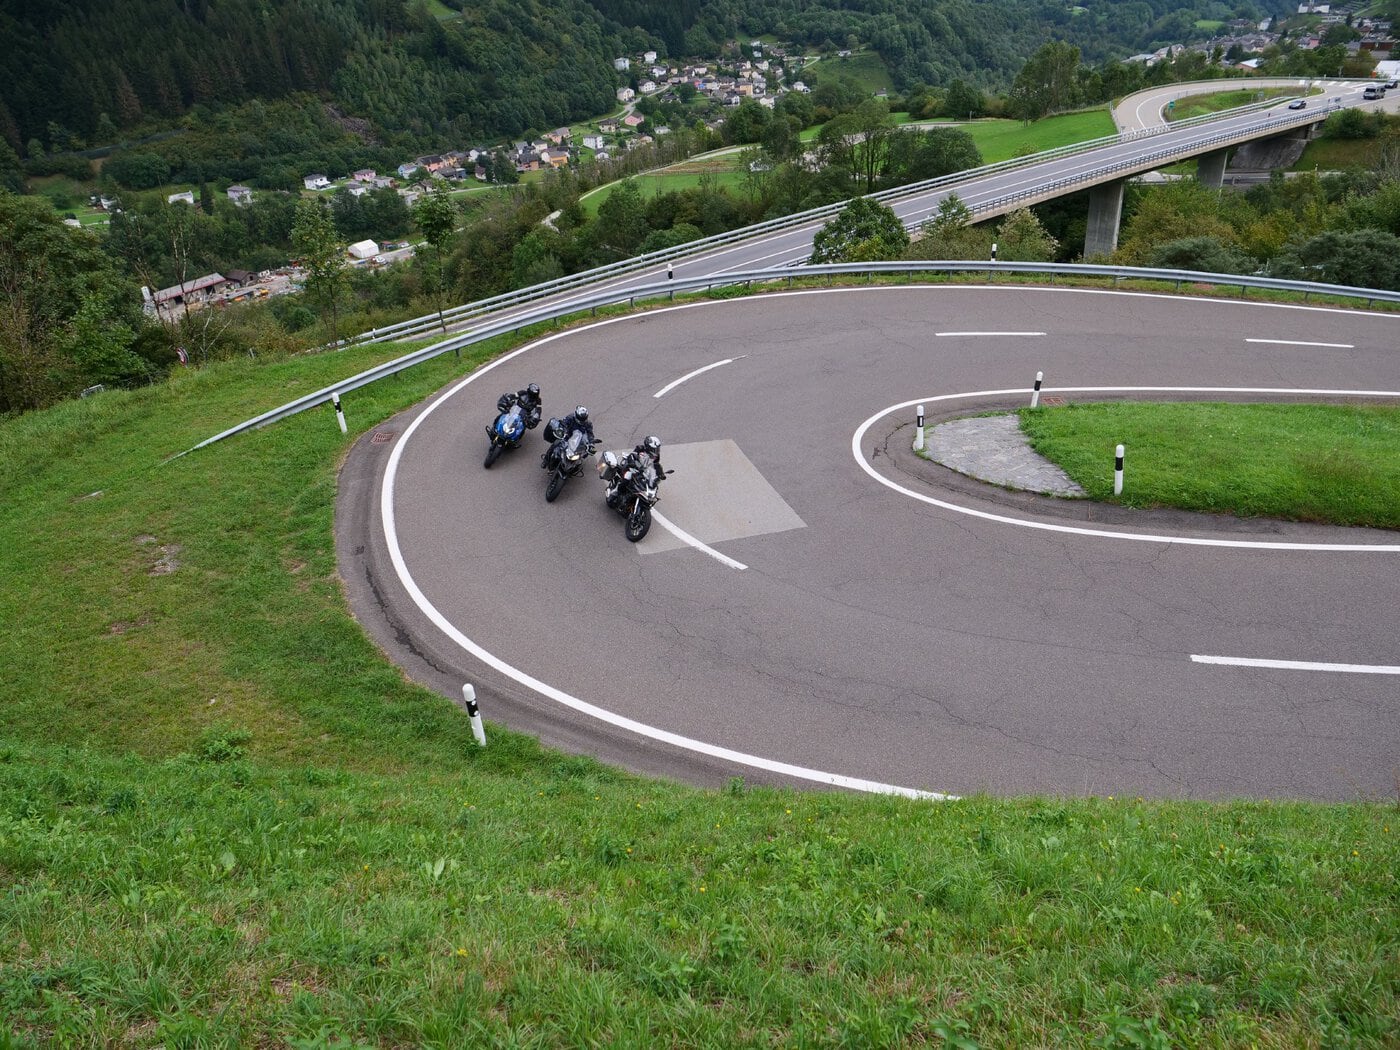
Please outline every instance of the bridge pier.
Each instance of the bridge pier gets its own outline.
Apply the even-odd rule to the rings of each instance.
[[[1197,180],[1205,187],[1218,189],[1222,187],[1229,153],[1228,148],[1201,155],[1197,160]]]
[[[1086,260],[1111,254],[1116,248],[1120,228],[1125,181],[1121,179],[1101,184],[1090,188],[1084,254]]]

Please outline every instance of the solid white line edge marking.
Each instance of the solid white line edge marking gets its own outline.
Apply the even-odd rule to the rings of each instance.
[[[1314,342],[1278,339],[1250,338],[1246,337],[1245,343],[1313,347],[1354,349],[1356,344],[1329,343],[1325,342]]]
[[[1301,670],[1367,674],[1400,675],[1400,666],[1295,661],[1231,657],[1192,654],[1190,658],[1192,662],[1205,664],[1293,670]]]
[[[1045,336],[1046,332],[1036,331],[949,331],[945,332],[936,332],[934,337],[972,337],[979,336],[1002,337],[1032,337]]]
[[[1400,553],[1400,544],[1335,544],[1226,540],[1144,533],[1129,533],[1061,525],[1005,516],[955,504],[908,489],[876,471],[863,454],[861,443],[867,431],[879,420],[893,413],[924,403],[996,396],[1026,395],[1031,388],[1011,388],[927,396],[888,406],[865,420],[853,435],[851,448],[854,458],[864,471],[881,484],[903,495],[937,507],[990,521],[1044,531],[1101,538],[1201,546],[1274,550],[1386,553]],[[1400,398],[1400,391],[1270,388],[1198,387],[1059,387],[1051,389],[1043,388],[1041,394],[1086,393],[1227,393],[1349,396]]]
[[[488,363],[453,386],[426,406],[394,444],[381,487],[381,515],[385,541],[394,569],[411,600],[440,631],[470,655],[527,688],[580,713],[637,735],[710,757],[790,777],[858,791],[934,801],[955,801],[959,796],[921,790],[822,771],[752,755],[663,730],[593,705],[529,675],[479,646],[459,630],[427,599],[410,573],[399,545],[393,506],[394,484],[402,452],[420,424],[457,392],[495,368],[534,347],[584,330],[631,319],[627,315],[541,338]],[[694,303],[666,309],[687,309],[717,303]]]
[[[713,369],[734,362],[737,358],[728,358],[699,368],[671,382],[652,395],[658,399],[688,380]]]
[[[740,570],[747,570],[747,565],[729,557],[714,549],[670,521],[659,513],[653,510],[652,517],[677,538],[688,545],[712,557],[730,567]]]
[[[456,629],[424,596],[409,573],[398,545],[392,510],[392,475],[396,473],[401,451],[419,423],[442,402],[481,376],[532,348],[585,330],[636,319],[630,314],[542,337],[486,364],[430,402],[393,448],[381,493],[381,511],[391,560],[409,596],[435,625],[464,650],[523,685],[581,713],[650,738],[745,765],[854,790],[936,800],[956,800],[958,796],[907,788],[812,770],[732,751],[650,727],[591,705],[523,673],[481,648]],[[1238,306],[1372,317],[1390,316],[1334,307],[1189,297],[1164,293],[1132,292],[1118,290],[1026,287],[1017,291],[1063,294],[1106,295],[1179,301],[1186,299],[1197,305]],[[698,307],[758,303],[770,297],[905,291],[962,291],[970,288],[998,290],[999,286],[919,285],[810,289],[772,293],[739,299],[690,303],[644,311],[650,316]],[[859,435],[892,408],[869,419],[852,443],[857,459],[874,478],[907,495],[968,514],[1058,532],[1059,527],[1016,521],[946,504],[888,483],[865,464],[859,452]],[[996,394],[1024,393],[1021,388]],[[1148,538],[1126,535],[1130,539]]]

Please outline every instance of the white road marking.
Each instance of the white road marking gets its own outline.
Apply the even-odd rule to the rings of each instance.
[[[998,337],[1029,337],[1044,336],[1046,332],[1030,331],[951,331],[947,332],[936,332],[935,337],[979,337],[983,336]]]
[[[421,423],[455,394],[500,365],[529,350],[558,338],[629,319],[625,316],[544,337],[488,363],[452,387],[434,401],[410,424],[392,450],[381,488],[381,516],[386,546],[396,573],[410,599],[441,632],[471,656],[523,686],[584,715],[647,738],[702,755],[788,777],[858,791],[933,801],[953,801],[958,796],[847,776],[773,760],[701,741],[642,723],[581,700],[522,671],[479,646],[453,625],[421,591],[409,570],[398,540],[393,504],[396,475],[403,451]],[[694,303],[666,309],[688,309],[718,303]]]
[[[1054,524],[1000,515],[952,503],[906,488],[875,470],[863,453],[861,443],[867,431],[881,418],[922,403],[999,396],[1025,396],[1030,388],[1019,387],[923,397],[887,407],[864,421],[852,437],[853,457],[866,473],[883,485],[910,498],[948,510],[985,520],[1043,531],[1110,539],[1216,547],[1272,550],[1384,553],[1400,553],[1400,544],[1340,544],[1275,542],[1211,539],[1161,534],[1120,532]],[[1400,391],[1329,390],[1320,389],[1186,387],[1062,387],[1042,390],[1042,394],[1087,393],[1193,393],[1315,395],[1400,398]]]
[[[1191,662],[1205,664],[1295,670],[1302,670],[1365,674],[1400,675],[1400,666],[1296,661],[1245,658],[1191,654]]]
[[[728,358],[699,368],[679,378],[668,384],[655,393],[653,397],[659,399],[673,389],[686,381],[710,370],[733,362],[739,358]]]
[[[652,518],[684,543],[735,569],[746,570],[746,565],[721,553],[679,527],[653,509]]]
[[[1245,343],[1298,346],[1354,349],[1356,344],[1350,344],[1300,341],[1279,339],[1246,338]]]
[[[392,505],[394,480],[402,451],[420,422],[457,392],[495,368],[540,345],[594,328],[635,320],[635,315],[623,315],[541,338],[489,362],[438,397],[416,418],[392,451],[381,492],[381,514],[387,546],[397,575],[413,603],[451,640],[468,653],[529,689],[587,716],[646,737],[699,753],[771,772],[853,790],[932,800],[955,800],[958,796],[897,786],[810,769],[742,753],[661,730],[596,707],[536,679],[481,648],[451,624],[423,594],[409,572],[398,542]],[[853,451],[864,469],[876,480],[908,496],[961,513],[1031,528],[1146,541],[1155,537],[1107,533],[1022,521],[964,508],[918,494],[887,481],[866,464],[859,450],[859,441],[869,426],[888,412],[915,405],[921,400],[947,400],[980,395],[964,394],[922,399],[895,406],[865,421],[853,440]],[[901,285],[864,288],[809,289],[769,293],[744,299],[688,303],[645,311],[649,317],[666,312],[745,303],[760,304],[767,297],[911,291],[961,291],[971,288],[999,290],[996,286]],[[1349,316],[1387,316],[1344,308],[1282,303],[1250,303],[1233,300],[1207,298],[1190,300],[1197,306],[1213,305],[1302,311]],[[1179,302],[1187,296],[1102,289],[1020,288],[1020,294],[1035,292],[1161,299]],[[1323,549],[1400,550],[1400,547],[1332,547]],[[981,393],[1001,395],[1028,393],[1026,388]],[[1223,543],[1219,541],[1184,540],[1180,542]]]

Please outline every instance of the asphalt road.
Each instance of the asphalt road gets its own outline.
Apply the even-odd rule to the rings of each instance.
[[[1015,494],[967,481],[908,453],[911,410],[880,414],[898,403],[927,399],[932,419],[1025,402],[1023,393],[933,401],[943,395],[1024,388],[1043,369],[1047,388],[1151,386],[1400,391],[1397,317],[1049,288],[1017,290],[942,287],[785,293],[650,313],[553,336],[359,441],[343,471],[337,530],[342,572],[356,616],[411,675],[453,697],[464,680],[477,683],[485,716],[631,768],[713,784],[735,774],[757,782],[821,783],[772,763],[925,791],[1338,799],[1393,796],[1400,765],[1400,676],[1193,663],[1193,655],[1394,667],[1400,664],[1400,534],[1126,511]],[[533,380],[542,384],[547,415],[586,403],[606,447],[626,448],[649,432],[663,437],[671,477],[657,509],[743,570],[682,543],[658,526],[641,545],[628,545],[592,474],[571,481],[555,505],[544,503],[538,431],[488,472],[480,466],[496,396]],[[1384,546],[1363,551],[1192,545],[1178,540]],[[853,435],[875,416],[858,447],[876,474],[915,495],[882,485],[853,454]],[[1150,542],[1104,537],[1095,530],[1156,535]],[[384,514],[384,474],[393,462],[393,491]],[[1084,530],[1049,532],[1002,518]],[[402,564],[385,547],[391,526]]]

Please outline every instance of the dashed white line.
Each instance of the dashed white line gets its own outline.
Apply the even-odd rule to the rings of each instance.
[[[1246,343],[1331,348],[1339,348],[1350,349],[1355,348],[1355,344],[1301,341],[1280,339],[1246,338]]]
[[[1191,654],[1191,662],[1205,664],[1275,669],[1317,671],[1362,674],[1400,675],[1400,666],[1297,661],[1247,658]]]
[[[935,337],[1035,337],[1044,336],[1046,332],[1036,331],[948,331],[948,332],[935,332]]]
[[[653,397],[659,399],[670,391],[688,380],[713,369],[733,362],[739,358],[728,358],[699,368],[673,381],[654,393]]]
[[[746,565],[719,552],[679,527],[653,509],[652,518],[684,543],[704,553],[730,567],[740,570],[746,570]]]

